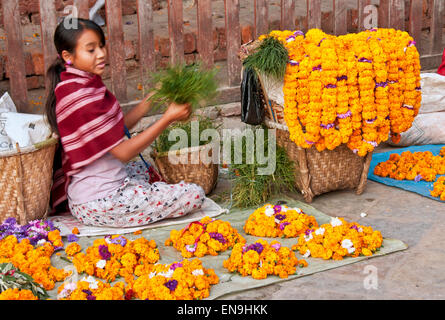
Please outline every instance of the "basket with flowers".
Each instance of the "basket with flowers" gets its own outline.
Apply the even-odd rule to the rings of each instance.
[[[136,298],[143,300],[199,300],[209,297],[211,286],[216,284],[220,281],[213,269],[203,268],[201,260],[197,259],[190,260],[184,259],[183,261],[170,264],[159,264],[151,265],[149,272],[139,277],[134,283],[131,290],[133,291]]]
[[[254,236],[265,237],[283,237],[288,238],[293,237],[297,237],[308,229],[317,228],[318,224],[314,217],[306,214],[299,208],[290,208],[285,205],[277,205],[265,204],[264,206],[257,209],[247,219],[243,228],[246,233]]]
[[[308,203],[316,195],[335,190],[355,188],[359,194],[363,192],[373,149],[390,137],[395,142],[400,139],[400,133],[409,129],[420,108],[421,97],[420,78],[420,58],[413,39],[407,32],[390,29],[374,29],[336,37],[325,33],[318,29],[311,29],[305,34],[300,31],[273,31],[263,36],[243,49],[240,55],[245,67],[253,68],[257,71],[263,94],[267,118],[265,124],[277,130],[277,142],[286,148],[291,159],[295,161],[295,166],[298,177],[296,183]],[[282,70],[270,73],[270,61],[276,61],[279,56],[287,63],[275,63]],[[281,54],[282,50],[271,51],[270,47],[276,48],[281,45],[288,52],[287,57]],[[277,79],[277,75],[285,73],[283,77]]]
[[[213,219],[209,217],[205,217],[198,221],[192,222],[181,230],[172,230],[170,233],[170,237],[166,240],[165,245],[172,246],[181,252],[181,255],[186,258],[197,257],[202,257],[208,254],[215,256],[224,251],[231,248],[238,243],[244,244],[247,241],[240,235],[236,229],[231,226],[229,222],[224,221],[217,219]]]
[[[265,279],[269,275],[275,275],[281,278],[287,278],[290,274],[295,274],[297,267],[306,267],[307,263],[304,259],[298,260],[293,252],[290,248],[281,246],[281,244],[277,241],[272,241],[269,243],[263,239],[259,239],[255,243],[248,245],[244,245],[240,243],[236,244],[233,249],[229,258],[223,262],[223,266],[230,272],[237,272],[244,276],[250,275],[255,279]]]
[[[383,239],[380,231],[374,230],[368,226],[363,226],[355,222],[348,222],[342,218],[335,217],[331,219],[330,223],[323,224],[317,228],[309,229],[298,237],[298,243],[292,246],[292,250],[296,250],[305,257],[309,257],[338,260],[342,260],[345,257],[357,257],[361,255],[370,256],[382,247]]]

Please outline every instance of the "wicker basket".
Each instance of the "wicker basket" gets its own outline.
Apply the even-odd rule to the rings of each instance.
[[[289,138],[289,130],[284,119],[284,107],[271,99],[269,99],[265,84],[261,74],[258,74],[261,89],[260,96],[266,112],[266,116],[265,123],[268,128],[276,129],[276,136],[278,145],[285,148],[289,157],[295,164],[295,175],[296,187],[301,191],[306,202],[310,203],[315,196],[332,191],[347,189],[355,189],[357,194],[361,194],[364,190],[372,156],[371,152],[365,157],[361,157],[355,154],[344,144],[341,145],[333,150],[325,150],[320,152],[315,148],[305,149],[298,146]],[[250,53],[258,47],[258,42],[254,41],[243,45],[239,53],[240,60],[243,60]]]
[[[1,172],[0,181],[0,222],[11,217],[16,218],[17,222],[22,225],[27,223],[32,220],[45,218],[48,210],[53,174],[53,163],[56,146],[58,140],[53,137],[43,142],[30,147],[20,149],[17,143],[15,150],[0,153],[0,168]]]
[[[209,158],[213,157],[213,144],[207,144],[201,146],[181,149],[176,151],[171,151],[158,154],[155,149],[151,155],[160,173],[167,183],[171,184],[175,184],[181,181],[188,183],[194,183],[202,187],[207,195],[212,192],[216,186],[218,177],[218,163],[215,161],[203,161],[200,155],[206,154]],[[173,157],[173,161],[170,161],[169,157]]]

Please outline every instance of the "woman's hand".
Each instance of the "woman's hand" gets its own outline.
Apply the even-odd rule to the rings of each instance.
[[[190,104],[181,104],[171,103],[168,107],[163,116],[164,117],[171,123],[178,121],[187,120],[189,117],[192,111],[191,106]]]

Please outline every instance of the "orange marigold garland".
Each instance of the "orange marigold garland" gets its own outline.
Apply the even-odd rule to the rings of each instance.
[[[254,236],[265,237],[297,237],[308,229],[310,228],[319,227],[314,217],[306,214],[300,208],[290,208],[285,205],[277,205],[265,204],[264,206],[257,209],[247,219],[243,228],[246,233]]]
[[[189,260],[185,259],[183,261],[170,264],[160,264],[150,265],[149,272],[139,277],[133,284],[131,289],[134,293],[136,298],[143,300],[190,300],[203,299],[209,296],[211,286],[216,284],[220,281],[213,269],[204,268],[201,261],[198,259]]]
[[[281,278],[286,278],[290,275],[295,273],[297,267],[306,267],[308,263],[304,260],[298,260],[290,248],[284,247],[277,241],[273,241],[269,243],[262,239],[260,239],[251,245],[244,245],[240,243],[236,244],[233,249],[229,258],[223,262],[223,266],[230,272],[238,272],[243,276],[251,275],[255,279],[265,279],[269,275],[275,275]]]
[[[440,198],[440,200],[445,201],[445,176],[441,176],[434,182],[433,186],[433,190],[430,190],[430,192],[431,196]]]
[[[382,246],[383,239],[380,231],[373,230],[372,227],[363,226],[355,222],[350,223],[341,218],[332,218],[330,223],[324,224],[318,228],[310,229],[304,234],[299,236],[298,243],[291,247],[296,250],[305,257],[310,257],[328,259],[340,260],[347,256],[354,257],[361,255],[370,256]]]
[[[284,96],[284,119],[289,129],[290,139],[302,148],[310,148],[314,145],[320,152],[326,148],[331,150],[343,143],[360,156],[365,156],[368,152],[372,152],[377,145],[390,137],[395,142],[400,141],[400,133],[409,129],[420,107],[421,99],[419,54],[412,37],[406,32],[393,29],[373,29],[355,34],[349,34],[337,37],[326,34],[318,29],[311,29],[305,35],[300,31],[293,32],[273,30],[269,35],[278,38],[288,51],[289,61],[284,78],[283,90]]]
[[[0,300],[39,300],[38,297],[33,294],[31,290],[21,290],[17,288],[10,288],[0,293]]]
[[[186,258],[199,257],[209,254],[214,256],[221,252],[233,247],[237,243],[245,243],[245,239],[228,222],[208,217],[204,217],[199,221],[194,221],[182,230],[172,230],[170,233],[170,237],[166,240],[165,245],[172,246],[181,252],[181,255]]]

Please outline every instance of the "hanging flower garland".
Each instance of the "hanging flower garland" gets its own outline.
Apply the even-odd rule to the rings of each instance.
[[[296,250],[305,257],[309,257],[338,260],[340,260],[347,256],[354,257],[361,255],[370,256],[382,246],[383,239],[381,233],[372,229],[372,227],[366,227],[354,222],[350,223],[341,218],[332,218],[330,223],[324,224],[318,228],[310,229],[304,234],[299,236],[298,243],[292,246],[292,250]]]
[[[281,278],[286,278],[290,275],[295,273],[297,267],[306,267],[308,263],[304,260],[298,260],[290,248],[284,247],[277,241],[273,241],[269,243],[264,240],[260,239],[251,245],[244,245],[240,243],[236,244],[231,253],[230,257],[226,260],[224,260],[223,265],[230,272],[239,272],[241,276],[246,276],[250,275],[255,279],[265,279],[269,275],[275,275]]]
[[[290,208],[285,205],[275,205],[267,204],[262,207],[255,210],[246,221],[243,228],[246,233],[254,236],[267,237],[297,237],[308,229],[318,227],[317,222],[313,216],[307,215],[299,208]]]
[[[306,33],[274,30],[268,34],[280,40],[288,51],[289,60],[284,79],[283,91],[284,95],[284,119],[289,129],[290,139],[302,148],[310,148],[314,146],[320,151],[327,149],[332,150],[341,144],[345,144],[358,155],[364,156],[390,137],[395,142],[401,139],[399,134],[409,129],[420,107],[421,98],[420,77],[420,58],[413,39],[407,32],[391,29],[373,29],[358,33],[335,37],[327,34],[318,29],[311,29]],[[260,36],[260,40],[267,36]]]
[[[186,258],[199,257],[209,254],[214,256],[221,252],[233,247],[237,243],[245,243],[245,239],[238,233],[236,229],[231,226],[229,222],[213,219],[209,217],[204,217],[199,221],[192,222],[188,226],[181,230],[172,230],[170,233],[170,237],[166,240],[165,245],[172,246],[181,252],[181,255]]]

